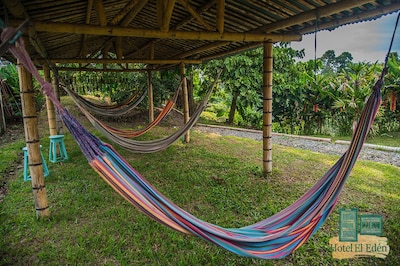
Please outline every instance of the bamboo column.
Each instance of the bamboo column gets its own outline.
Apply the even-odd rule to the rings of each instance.
[[[273,47],[271,42],[264,42],[263,67],[263,169],[264,175],[269,175],[272,171],[272,91],[273,69]]]
[[[60,94],[59,85],[59,81],[56,76],[57,75],[53,75],[52,84],[53,90],[56,97],[60,102]],[[56,120],[57,134],[60,135],[63,133],[63,123],[61,119],[57,110],[56,111]]]
[[[182,93],[184,104],[184,123],[186,124],[189,120],[190,119],[189,108],[188,94],[187,81],[186,77],[185,64],[183,63],[180,64],[181,79],[183,79],[182,88]],[[187,143],[191,142],[190,141],[190,131],[188,131],[185,135],[184,141]]]
[[[49,126],[49,130],[50,136],[57,135],[57,130],[56,113],[54,105],[52,101],[46,95],[46,103],[48,120]],[[47,65],[49,64],[44,64],[43,67],[44,75],[44,79],[49,82],[51,82],[50,69],[51,68]]]
[[[37,218],[42,218],[50,215],[49,210],[46,193],[46,190],[44,182],[44,174],[40,150],[40,146],[38,128],[38,119],[36,110],[32,80],[32,76],[18,61],[18,71],[20,86],[20,91],[25,133],[26,144],[28,152],[28,161],[32,184],[33,193]]]
[[[152,78],[152,74],[151,70],[149,70],[147,71],[148,77],[148,95],[149,113],[149,122],[153,122],[154,120],[154,102],[153,95]]]

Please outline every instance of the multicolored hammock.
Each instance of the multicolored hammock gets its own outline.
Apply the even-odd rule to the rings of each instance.
[[[147,94],[147,90],[143,88],[129,98],[123,102],[119,104],[109,106],[99,105],[92,102],[86,99],[72,90],[67,86],[63,85],[64,90],[69,94],[73,100],[81,106],[88,110],[92,113],[104,116],[109,116],[114,117],[123,115],[129,112],[135,108],[140,104]]]
[[[200,220],[177,206],[151,185],[109,145],[102,142],[83,128],[79,123],[61,104],[54,96],[52,92],[51,84],[44,81],[36,69],[20,40],[11,51],[37,79],[41,85],[45,94],[53,101],[67,127],[76,140],[91,165],[107,183],[123,197],[151,218],[173,229],[183,233],[196,235],[239,255],[267,259],[283,258],[298,248],[317,231],[332,211],[360,151],[381,103],[381,88],[383,84],[383,74],[374,86],[372,94],[366,104],[348,150],[344,154],[311,189],[290,206],[276,214],[260,222],[241,228],[225,228]],[[8,28],[3,34],[13,34]]]
[[[179,94],[182,83],[182,80],[179,85],[171,99],[167,102],[165,106],[155,119],[151,122],[145,127],[141,129],[135,130],[125,130],[112,127],[103,122],[95,117],[82,106],[80,102],[76,100],[73,94],[70,94],[70,89],[66,90],[73,99],[76,104],[92,124],[102,132],[108,132],[113,135],[120,138],[132,138],[140,136],[147,132],[154,127],[160,123],[172,110],[175,105],[177,99]],[[64,87],[69,88],[65,84]]]

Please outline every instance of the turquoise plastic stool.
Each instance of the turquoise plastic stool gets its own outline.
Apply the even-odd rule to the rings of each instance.
[[[68,157],[66,149],[64,142],[64,135],[52,135],[54,136],[49,136],[50,140],[49,157],[49,161],[53,162],[54,163],[63,161],[68,160]]]
[[[22,148],[24,155],[24,181],[28,181],[31,180],[31,177],[28,172],[29,172],[28,159],[28,152],[27,147]],[[42,145],[40,145],[40,151],[43,167],[44,173],[44,177],[46,177],[49,175],[49,171],[45,160],[44,159],[42,152]]]

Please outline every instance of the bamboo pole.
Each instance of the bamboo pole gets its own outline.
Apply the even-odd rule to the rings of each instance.
[[[273,47],[271,42],[264,43],[263,66],[263,171],[264,175],[269,175],[272,171],[272,91],[273,69]]]
[[[26,144],[28,152],[28,163],[31,177],[33,193],[37,218],[43,218],[50,215],[49,208],[47,200],[45,183],[44,182],[44,174],[42,160],[40,151],[40,147],[38,127],[38,119],[36,110],[32,80],[32,75],[17,61],[20,87],[21,100],[25,133]]]
[[[149,122],[153,122],[154,120],[154,107],[153,94],[152,77],[152,73],[150,70],[147,72],[148,76],[148,95],[149,113]]]
[[[59,82],[56,76],[57,75],[53,75],[52,84],[53,90],[56,97],[60,102],[60,93]],[[59,135],[63,133],[63,123],[58,112],[56,110],[56,116],[57,134]]]
[[[50,136],[57,135],[57,131],[56,114],[55,108],[53,102],[48,98],[50,97],[46,96],[46,103],[48,120],[49,126],[49,130]],[[50,68],[46,63],[44,66],[43,64],[44,78],[45,80],[51,83]]]
[[[186,124],[189,120],[190,118],[189,109],[188,92],[186,75],[185,66],[182,62],[180,65],[181,79],[183,79],[182,88],[182,93],[184,104],[184,123]],[[190,141],[190,131],[187,131],[186,135],[185,133],[184,141],[187,143],[191,142]]]

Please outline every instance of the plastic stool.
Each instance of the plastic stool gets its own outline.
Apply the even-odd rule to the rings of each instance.
[[[49,161],[53,162],[54,163],[63,161],[68,160],[68,157],[66,149],[64,142],[64,135],[52,135],[54,136],[49,136],[50,140],[49,157]],[[57,151],[57,147],[58,149],[58,154]]]
[[[31,180],[31,176],[28,174],[29,170],[28,163],[28,152],[27,147],[22,148],[24,155],[24,181],[26,181]],[[46,177],[49,175],[49,171],[45,160],[44,159],[42,152],[42,145],[40,145],[40,151],[43,167],[44,173],[44,177]]]

